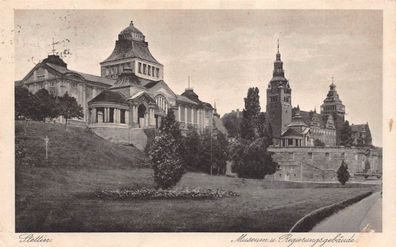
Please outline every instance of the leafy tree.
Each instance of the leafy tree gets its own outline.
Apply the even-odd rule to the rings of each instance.
[[[78,104],[75,98],[71,96],[66,92],[62,97],[59,97],[59,103],[58,101],[59,109],[59,114],[61,117],[62,115],[65,120],[65,129],[67,126],[68,120],[72,118],[76,118],[80,119],[84,116],[83,112],[83,108]]]
[[[15,119],[26,119],[30,118],[33,114],[34,106],[35,103],[33,94],[29,92],[27,88],[22,86],[16,86],[15,89]]]
[[[348,171],[348,167],[344,160],[343,159],[341,165],[337,171],[337,177],[339,182],[343,185],[349,180],[350,176],[349,172]]]
[[[238,146],[234,147],[234,151],[237,152],[233,154],[234,168],[239,177],[246,178],[250,178],[263,179],[267,175],[272,174],[276,171],[277,163],[273,161],[271,155],[267,150],[270,141],[265,138],[259,138],[250,143],[248,140],[241,140]]]
[[[195,128],[189,127],[187,134],[185,138],[183,138],[183,148],[184,146],[183,158],[185,162],[186,168],[188,168],[194,171],[198,171],[201,170],[200,163],[200,153],[202,148],[201,141],[200,137]]]
[[[149,151],[152,162],[152,167],[154,171],[154,179],[157,188],[161,188],[164,189],[172,187],[178,183],[184,173],[184,162],[181,150],[182,147],[180,130],[178,124],[175,120],[174,112],[170,109],[166,117],[163,119],[159,135],[155,139]]]
[[[175,115],[173,109],[168,109],[168,112],[166,117],[162,119],[161,120],[160,132],[164,132],[168,133],[173,136],[173,137],[179,141],[181,141],[182,136],[181,133],[180,129],[179,124],[176,120]]]
[[[325,143],[318,139],[315,139],[314,142],[314,146],[319,147],[324,147],[325,145]]]
[[[217,173],[217,175],[221,174],[225,174],[226,168],[226,163],[229,158],[228,145],[229,145],[228,141],[226,137],[222,132],[218,131],[212,133],[207,130],[201,136],[201,147],[199,155],[199,170],[206,173],[211,174]]]
[[[233,112],[225,114],[221,119],[225,128],[227,129],[228,135],[230,137],[236,138],[240,137],[240,130],[241,122],[241,118],[242,117],[238,116],[238,112],[234,112],[233,110]]]
[[[352,130],[350,125],[348,121],[345,121],[340,132],[340,145],[343,146],[349,147],[351,146],[353,141],[352,136]]]
[[[38,90],[34,95],[32,114],[31,116],[33,120],[43,121],[47,118],[55,118],[59,116],[59,111],[58,102],[57,102],[55,97],[50,94],[45,88]]]
[[[245,103],[245,107],[242,113],[241,128],[240,126],[241,132],[241,138],[247,139],[249,140],[253,140],[257,137],[258,133],[258,120],[261,108],[260,106],[259,97],[259,89],[256,87],[252,88],[249,88],[248,91],[247,97],[244,99]]]

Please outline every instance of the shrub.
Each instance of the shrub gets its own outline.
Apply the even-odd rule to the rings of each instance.
[[[180,129],[178,128],[178,124],[175,120],[174,114],[172,110],[169,110],[167,115],[163,120],[159,135],[155,138],[154,142],[150,148],[149,153],[152,163],[152,167],[154,171],[154,181],[157,188],[165,189],[176,185],[184,173],[184,161],[182,157],[182,147]]]
[[[337,171],[337,177],[339,182],[343,185],[349,180],[350,176],[349,172],[348,171],[348,167],[344,160],[343,160],[341,164],[341,165]]]
[[[233,159],[235,163],[234,167],[239,177],[246,178],[255,178],[262,179],[268,174],[272,174],[276,171],[277,163],[272,160],[271,153],[267,152],[268,142],[267,138],[260,138],[250,142],[246,140],[242,140],[238,144],[234,145],[233,149],[236,153],[234,154]]]

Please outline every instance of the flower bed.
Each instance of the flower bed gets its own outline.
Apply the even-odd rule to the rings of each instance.
[[[196,188],[192,189],[186,188],[174,190],[166,190],[158,189],[158,190],[147,188],[141,189],[129,189],[107,190],[103,190],[95,192],[95,197],[102,199],[115,199],[119,200],[136,199],[146,200],[161,199],[217,199],[222,198],[239,196],[240,195],[232,191],[228,191],[220,189],[206,189]]]

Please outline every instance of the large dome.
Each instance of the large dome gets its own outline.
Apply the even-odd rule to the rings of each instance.
[[[131,39],[139,41],[144,41],[145,37],[142,32],[135,27],[134,26],[133,21],[131,21],[129,26],[121,31],[119,35],[121,37],[125,39],[131,40]]]

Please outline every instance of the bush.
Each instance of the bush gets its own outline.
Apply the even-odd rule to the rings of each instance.
[[[260,138],[250,142],[246,140],[242,140],[238,144],[234,145],[233,149],[235,153],[233,159],[235,163],[234,167],[238,177],[245,178],[253,178],[262,179],[268,174],[272,174],[276,171],[277,163],[272,160],[271,153],[267,152],[268,142],[267,138]]]
[[[337,171],[337,177],[339,182],[343,185],[349,180],[350,176],[349,172],[348,171],[348,167],[344,160],[343,160],[341,164],[341,165]]]
[[[180,130],[178,124],[175,120],[173,111],[170,109],[167,115],[163,120],[160,130],[160,134],[155,138],[154,142],[150,148],[149,153],[151,159],[154,172],[154,180],[157,188],[166,189],[176,185],[179,181],[184,173],[184,161],[182,155],[182,147]]]

